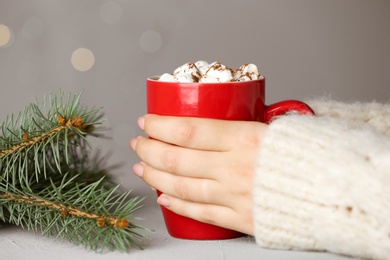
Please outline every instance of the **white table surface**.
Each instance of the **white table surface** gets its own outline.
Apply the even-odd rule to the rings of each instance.
[[[252,237],[243,237],[229,240],[211,241],[196,241],[177,239],[170,237],[165,228],[164,222],[159,207],[155,202],[155,198],[148,197],[144,203],[144,208],[136,212],[138,216],[142,216],[145,219],[139,223],[155,231],[152,233],[145,233],[146,239],[144,239],[144,250],[133,249],[128,253],[112,252],[108,252],[101,254],[86,250],[80,246],[76,246],[68,242],[56,240],[52,238],[45,237],[29,232],[18,227],[8,225],[0,227],[0,260],[22,260],[26,259],[30,260],[35,259],[44,260],[48,259],[63,260],[92,260],[107,259],[111,260],[132,259],[157,259],[161,260],[168,259],[202,260],[215,259],[219,260],[234,259],[265,259],[269,260],[276,259],[290,260],[295,259],[340,260],[349,258],[333,254],[313,252],[300,252],[273,250],[264,249],[257,245]]]

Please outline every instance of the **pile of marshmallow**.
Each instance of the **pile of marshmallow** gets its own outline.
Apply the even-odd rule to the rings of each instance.
[[[194,63],[189,62],[179,67],[175,70],[173,74],[165,73],[160,76],[159,80],[167,82],[199,82],[204,83],[227,82],[234,82],[256,80],[262,78],[262,77],[259,73],[257,66],[253,64],[245,64],[235,70],[229,68],[222,64],[218,62],[214,62],[210,64],[205,61],[198,61]]]

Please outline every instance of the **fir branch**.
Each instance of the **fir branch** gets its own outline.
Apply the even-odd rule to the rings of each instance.
[[[63,101],[63,94],[61,91],[58,96],[50,95],[44,98],[45,102],[41,105],[37,102],[28,106],[20,113],[16,117],[12,115],[5,120],[1,126],[0,151],[0,171],[6,179],[10,179],[10,175],[14,178],[18,178],[22,180],[26,180],[30,174],[35,174],[37,179],[42,172],[45,176],[47,168],[56,168],[61,173],[61,161],[69,162],[69,152],[68,150],[70,145],[82,145],[87,142],[86,135],[94,135],[96,131],[96,126],[102,123],[102,114],[99,109],[94,109],[89,111],[84,108],[80,107],[80,98],[81,94],[74,96],[69,95],[67,102]],[[34,169],[31,169],[30,165],[34,165]],[[73,143],[72,139],[78,139]],[[18,172],[18,176],[14,175]],[[43,165],[39,164],[41,161]]]
[[[9,149],[0,151],[0,157],[2,157],[12,153],[16,153],[29,148],[37,144],[44,143],[48,141],[53,136],[69,128],[75,127],[80,129],[83,125],[83,118],[79,116],[75,116],[75,117],[67,120],[62,116],[58,116],[58,120],[59,126],[58,126],[45,132],[43,132],[36,136],[30,138],[26,133],[21,134],[22,141],[10,147]]]
[[[80,94],[76,96],[69,95],[65,102],[62,91],[57,95],[45,96],[42,105],[38,101],[26,107],[20,114],[8,116],[0,127],[0,220],[27,228],[32,231],[46,235],[59,237],[94,250],[115,249],[126,251],[131,247],[140,248],[139,243],[142,237],[138,230],[147,230],[146,228],[136,225],[132,216],[133,212],[139,208],[142,198],[130,198],[130,192],[118,192],[119,185],[115,186],[107,175],[108,169],[101,167],[102,160],[97,153],[95,157],[91,157],[91,146],[86,136],[91,135],[99,136],[97,126],[102,123],[102,114],[99,109],[88,110],[80,106]]]
[[[96,250],[113,249],[128,251],[129,247],[140,248],[139,243],[142,236],[134,229],[145,229],[131,222],[131,216],[134,211],[139,209],[142,199],[136,198],[129,199],[130,191],[122,193],[117,192],[118,186],[107,189],[101,185],[102,179],[97,182],[86,185],[74,185],[74,180],[77,176],[69,179],[65,174],[61,183],[58,187],[53,183],[39,193],[34,193],[26,189],[22,190],[17,188],[0,184],[0,203],[7,212],[7,222],[24,227],[35,232],[41,231],[44,235],[55,236],[79,244],[83,245],[87,248]],[[114,238],[122,237],[120,242]]]

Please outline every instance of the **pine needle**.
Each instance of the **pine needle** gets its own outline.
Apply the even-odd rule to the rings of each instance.
[[[131,199],[130,192],[119,192],[119,185],[112,185],[112,181],[107,174],[108,170],[101,166],[102,159],[90,150],[95,147],[89,143],[88,136],[98,136],[99,126],[103,121],[103,115],[100,108],[89,110],[80,106],[81,93],[77,95],[70,95],[64,100],[64,93],[60,91],[57,95],[50,94],[45,96],[42,105],[37,101],[29,105],[19,114],[8,116],[0,127],[0,220],[25,228],[33,232],[39,232],[43,235],[52,236],[69,241],[89,249],[102,252],[106,249],[112,250],[127,251],[132,247],[139,248],[142,237],[140,231],[148,229],[134,224],[133,212],[140,208],[142,199],[137,197]]]

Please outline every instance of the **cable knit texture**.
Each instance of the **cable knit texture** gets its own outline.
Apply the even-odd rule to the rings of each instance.
[[[327,251],[363,258],[378,259],[390,259],[390,106],[376,103],[360,104],[362,103],[347,104],[331,101],[317,100],[308,102],[316,112],[316,116],[305,116],[293,114],[279,117],[271,123],[265,135],[258,156],[254,185],[254,213],[256,242],[267,248]]]

